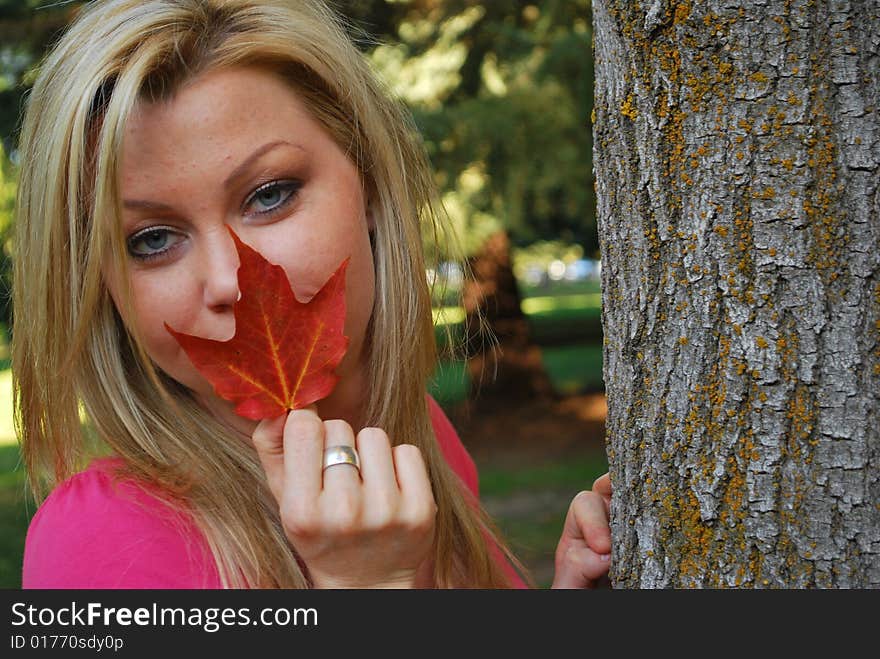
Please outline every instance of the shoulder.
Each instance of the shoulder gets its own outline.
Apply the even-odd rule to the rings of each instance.
[[[431,420],[435,435],[442,452],[447,462],[453,470],[461,479],[474,496],[478,496],[478,473],[474,461],[462,443],[452,424],[439,405],[431,396],[427,396]]]
[[[118,477],[114,474],[118,459],[95,460],[87,469],[59,485],[42,504],[31,521],[26,538],[22,579],[23,588],[201,588],[220,587],[217,572],[204,539],[190,519],[133,482]]]

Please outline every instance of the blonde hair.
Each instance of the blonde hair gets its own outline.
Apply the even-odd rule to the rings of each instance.
[[[103,281],[102,268],[109,264],[124,276],[125,264],[117,178],[124,125],[137,101],[169,99],[180,86],[206,70],[228,66],[262,66],[285,77],[310,110],[358,166],[370,200],[375,229],[376,300],[368,336],[370,389],[365,405],[366,423],[385,428],[392,440],[416,443],[424,454],[439,508],[433,555],[436,587],[504,587],[509,581],[493,558],[493,542],[510,558],[476,501],[472,501],[442,456],[434,436],[425,397],[425,384],[436,363],[436,351],[421,243],[421,222],[437,226],[440,211],[426,158],[409,117],[378,83],[335,15],[319,2],[262,2],[250,0],[121,0],[95,3],[85,9],[45,60],[28,102],[20,145],[22,164],[15,237],[13,370],[16,420],[31,484],[38,497],[85,465],[90,452],[80,421],[80,404],[101,440],[125,461],[127,475],[158,486],[164,500],[193,519],[206,538],[225,587],[309,587],[306,578],[286,538],[254,448],[199,406],[187,389],[153,367],[133,329],[124,325]]]

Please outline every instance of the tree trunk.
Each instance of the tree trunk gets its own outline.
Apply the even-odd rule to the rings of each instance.
[[[880,83],[880,5],[874,0],[709,0],[705,2],[593,0],[596,95],[594,153],[602,259],[608,451],[614,487],[612,581],[618,587],[880,587],[880,445]]]
[[[499,232],[490,236],[479,252],[468,261],[474,278],[465,281],[463,301],[466,314],[468,370],[472,385],[471,403],[482,409],[508,406],[519,401],[551,396],[552,389],[542,363],[540,348],[531,340],[527,319],[521,309],[521,299],[511,262],[509,238],[505,232]],[[492,340],[494,334],[497,345]]]

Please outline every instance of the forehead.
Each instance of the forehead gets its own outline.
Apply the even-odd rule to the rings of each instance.
[[[305,132],[320,130],[297,93],[281,76],[259,68],[244,67],[214,70],[199,75],[189,81],[168,98],[158,101],[142,99],[137,102],[126,126],[125,140],[137,140],[147,133],[151,139],[167,136],[169,140],[190,136],[202,136],[217,139],[229,139],[242,130],[256,125],[268,130],[288,130],[293,128]]]
[[[327,130],[314,117],[297,91],[280,75],[256,68],[232,68],[218,70],[197,76],[165,101],[140,100],[136,105],[125,127],[120,174],[123,196],[150,199],[153,193],[192,192],[194,186],[216,185],[226,180],[236,168],[267,144],[275,142],[292,145],[299,151],[303,166],[308,162],[344,166],[351,161]],[[284,150],[267,156],[268,162],[285,156]]]

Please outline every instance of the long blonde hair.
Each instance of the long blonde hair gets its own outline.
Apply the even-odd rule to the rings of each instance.
[[[438,449],[426,403],[425,386],[437,359],[421,241],[421,223],[436,227],[441,214],[426,157],[408,114],[385,92],[333,13],[319,2],[235,0],[112,0],[87,7],[45,59],[28,102],[20,145],[22,167],[15,237],[13,370],[16,420],[31,484],[38,497],[81,468],[90,454],[80,420],[82,407],[103,443],[124,459],[127,474],[157,487],[168,504],[191,517],[204,534],[225,587],[308,587],[308,582],[286,538],[254,449],[197,404],[187,389],[153,367],[135,331],[122,322],[101,276],[106,263],[125,274],[124,242],[119,225],[118,169],[124,125],[137,101],[169,99],[181,85],[209,69],[228,66],[262,66],[283,76],[359,169],[372,207],[377,294],[368,337],[370,389],[366,403],[366,423],[385,428],[392,440],[416,443],[424,454],[439,508],[433,555],[436,587],[503,587],[510,583],[493,558],[492,542],[504,548],[478,504],[470,499]]]

